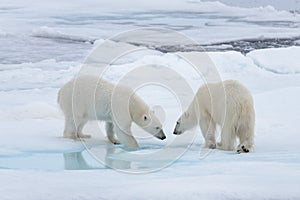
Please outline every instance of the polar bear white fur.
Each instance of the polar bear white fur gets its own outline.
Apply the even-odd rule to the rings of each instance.
[[[73,79],[67,83],[59,90],[58,97],[58,102],[65,117],[65,122],[64,137],[74,139],[91,137],[88,135],[84,135],[82,132],[84,125],[91,120],[98,120],[106,122],[106,130],[108,139],[115,144],[123,143],[125,145],[130,148],[138,148],[139,146],[137,142],[131,133],[131,124],[134,122],[143,129],[161,140],[165,139],[166,137],[162,129],[162,125],[154,114],[149,108],[147,104],[130,88],[110,83],[95,76],[84,75]],[[116,135],[119,140],[114,137]]]
[[[221,125],[221,142],[217,144],[219,148],[223,150],[234,150],[235,148],[236,138],[238,138],[240,143],[237,148],[238,153],[251,151],[254,144],[254,134],[255,114],[252,95],[250,93],[244,86],[237,81],[232,80],[229,80],[217,83],[210,83],[200,87],[192,102],[185,113],[184,112],[178,120],[174,132],[176,136],[194,127],[199,123],[203,135],[205,139],[205,147],[210,148],[216,148],[216,138],[215,140],[216,125]]]

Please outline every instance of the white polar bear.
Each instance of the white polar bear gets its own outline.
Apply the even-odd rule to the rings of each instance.
[[[133,148],[138,148],[139,146],[131,133],[131,124],[134,122],[148,132],[158,138],[162,140],[166,138],[160,122],[144,101],[130,88],[113,84],[94,76],[85,75],[74,79],[65,84],[59,91],[58,96],[58,102],[65,116],[65,122],[64,137],[76,139],[90,137],[90,135],[83,135],[82,131],[85,124],[91,120],[98,120],[106,122],[106,130],[108,138],[112,143],[117,144],[122,143],[128,147]],[[119,141],[115,138],[115,133],[119,140]]]
[[[237,148],[238,153],[251,151],[254,144],[254,134],[255,114],[252,95],[250,93],[246,88],[237,81],[232,80],[228,80],[223,82],[206,84],[199,89],[195,97],[185,113],[184,112],[178,120],[174,132],[176,136],[194,127],[199,123],[203,135],[205,139],[205,147],[210,148],[216,148],[216,144],[215,133],[217,124],[221,126],[221,142],[217,144],[219,148],[223,150],[234,150],[237,137],[240,143]]]

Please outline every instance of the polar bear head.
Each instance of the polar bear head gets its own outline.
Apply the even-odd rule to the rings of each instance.
[[[159,139],[164,140],[166,137],[163,131],[161,122],[159,120],[155,114],[141,98],[133,92],[133,94],[130,99],[129,110],[132,120],[140,127],[147,132],[151,134]]]
[[[176,124],[173,134],[175,135],[179,135],[188,130],[193,128],[196,124],[195,123],[195,119],[193,119],[193,116],[187,111],[183,113],[177,121]]]
[[[157,138],[162,140],[166,139],[166,137],[163,131],[161,122],[159,120],[155,114],[153,113],[155,112],[150,110],[149,112],[143,114],[136,120],[135,121],[141,128],[151,134]]]

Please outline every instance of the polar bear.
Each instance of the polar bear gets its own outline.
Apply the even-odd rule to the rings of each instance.
[[[200,87],[196,95],[186,111],[181,116],[178,120],[173,134],[178,135],[194,127],[199,123],[203,135],[205,139],[205,147],[213,149],[217,147],[223,150],[234,150],[235,148],[236,138],[238,138],[240,143],[237,148],[238,153],[244,152],[246,153],[252,150],[254,143],[254,134],[255,114],[252,95],[250,93],[242,84],[234,80],[229,80],[217,83],[210,83]],[[216,145],[215,133],[217,124],[221,126],[221,142]]]
[[[64,85],[58,92],[58,103],[65,116],[65,122],[64,137],[73,139],[88,138],[91,136],[82,134],[83,126],[90,120],[98,120],[106,122],[106,130],[109,141],[115,144],[123,143],[126,146],[130,148],[137,148],[140,146],[132,135],[130,130],[132,122],[134,122],[139,126],[149,133],[162,140],[164,140],[166,137],[162,129],[162,125],[158,119],[143,100],[131,89],[127,87],[113,84],[94,76],[87,75],[83,75],[73,79]],[[118,140],[116,139],[115,135],[117,136]]]

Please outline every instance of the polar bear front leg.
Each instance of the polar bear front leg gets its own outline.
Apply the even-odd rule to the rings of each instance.
[[[120,144],[120,142],[115,138],[115,134],[113,128],[113,126],[114,128],[113,123],[109,122],[106,122],[106,127],[105,125],[107,136],[110,142],[114,144]]]
[[[125,127],[121,129],[119,128],[117,124],[113,124],[113,129],[121,143],[130,148],[139,148],[139,146],[137,142],[134,137],[133,137],[130,129],[130,125]]]
[[[232,124],[227,123],[226,122],[222,128],[221,135],[221,141],[220,146],[217,147],[222,150],[231,151],[235,149],[236,137],[236,135],[231,125]]]
[[[200,118],[200,125],[201,131],[205,140],[205,147],[207,148],[214,149],[216,148],[216,144],[215,135],[216,125],[212,118],[207,114],[202,114]]]

